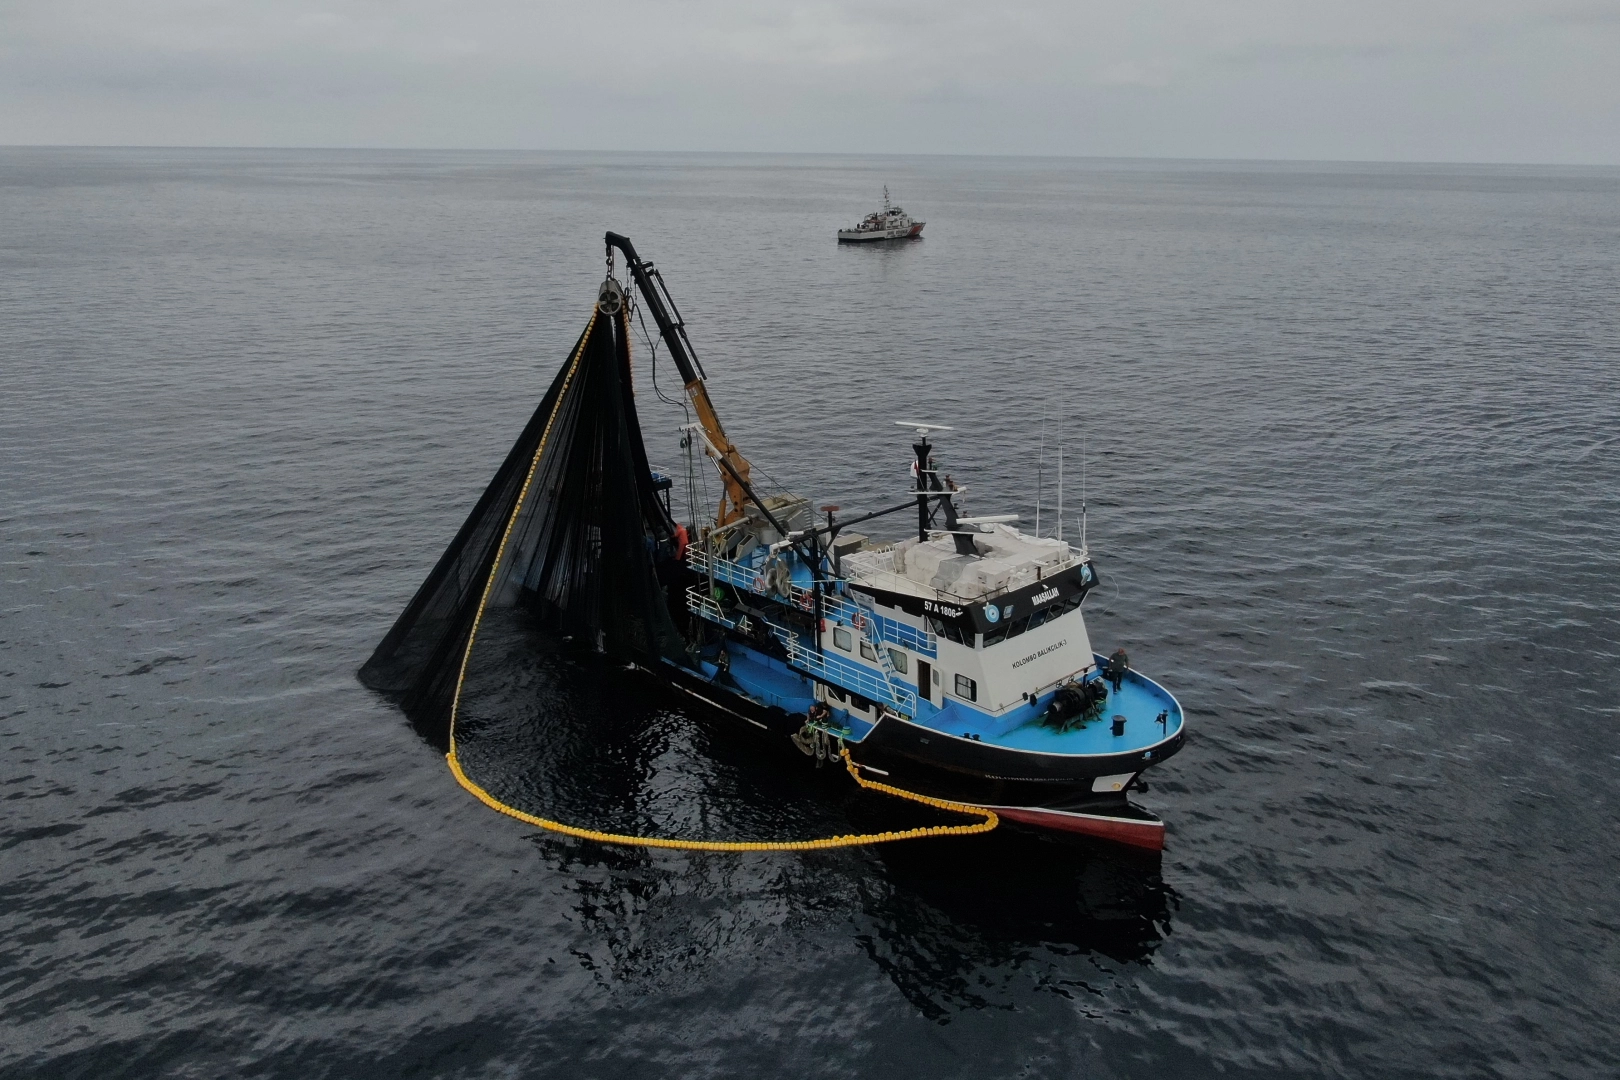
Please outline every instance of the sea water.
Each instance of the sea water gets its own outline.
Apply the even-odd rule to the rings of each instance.
[[[0,149],[0,1066],[3,1076],[1607,1077],[1619,1072],[1620,770],[1620,170],[941,158]],[[353,677],[469,510],[589,316],[611,228],[664,271],[707,371],[717,409],[764,483],[859,513],[903,500],[910,449],[897,420],[945,424],[937,454],[974,514],[1017,513],[1055,534],[1061,451],[1065,537],[1084,527],[1104,583],[1084,609],[1099,650],[1120,647],[1185,704],[1191,738],[1138,799],[1169,823],[1163,858],[1019,833],[828,853],[731,856],[607,849],[539,832],[486,810],[455,785],[439,752]],[[557,817],[681,833],[784,839],[879,824],[884,814],[790,747],[753,740],[604,666],[537,643],[513,669],[527,709],[468,756],[485,777]],[[635,378],[650,455],[687,485],[673,368],[642,345]],[[875,207],[884,186],[927,229],[912,243],[839,247],[833,233]]]

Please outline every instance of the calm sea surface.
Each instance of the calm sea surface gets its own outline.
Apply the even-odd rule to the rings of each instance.
[[[9,1077],[1614,1077],[1620,1054],[1620,170],[1016,160],[2,149],[0,168],[0,1074]],[[733,437],[780,485],[856,511],[899,501],[909,452],[896,418],[952,424],[939,453],[977,513],[1034,512],[1043,417],[1047,449],[1043,527],[1052,527],[1055,446],[1065,445],[1066,529],[1074,536],[1083,441],[1091,544],[1109,586],[1086,605],[1093,635],[1181,696],[1193,737],[1140,799],[1169,822],[1162,859],[1015,834],[830,853],[723,856],[607,849],[538,832],[485,810],[456,786],[441,756],[353,677],[467,512],[588,317],[608,228],[628,234],[668,276]],[[608,669],[542,649],[522,666],[532,708],[469,747],[470,765],[541,813],[679,832],[783,839],[882,823],[883,813],[788,748],[759,744]],[[883,185],[928,227],[923,241],[878,250],[837,246],[832,232],[876,205]],[[652,458],[678,468],[680,412],[657,404],[644,349],[637,381]]]

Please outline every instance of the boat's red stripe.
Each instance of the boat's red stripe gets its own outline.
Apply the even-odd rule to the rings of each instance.
[[[997,807],[991,807],[1000,817],[1025,824],[1083,834],[1152,850],[1163,850],[1165,831],[1163,822],[1153,822],[1030,808]]]

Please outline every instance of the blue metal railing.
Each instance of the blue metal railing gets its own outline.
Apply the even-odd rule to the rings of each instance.
[[[883,639],[929,657],[937,657],[937,639],[931,632],[904,624],[886,617],[873,611],[871,615]]]
[[[831,652],[820,652],[791,630],[766,620],[759,620],[785,649],[790,665],[801,671],[906,714],[913,715],[916,707],[916,692],[894,682],[883,673]],[[705,619],[735,630],[742,621],[728,618],[717,602],[700,587],[694,586],[687,589],[688,608]]]
[[[826,681],[908,715],[915,714],[916,693],[903,685],[897,685],[881,672],[825,650],[818,652],[795,635],[769,623],[772,632],[787,648],[790,664]]]
[[[767,620],[760,620],[787,651],[790,664],[800,670],[909,715],[916,711],[916,693],[895,672],[883,642],[887,641],[934,656],[938,652],[933,636],[879,615],[830,590],[823,594],[823,611],[828,619],[857,627],[872,646],[878,666],[877,670],[808,644],[793,631]],[[775,597],[808,611],[813,610],[814,598],[811,592],[791,583],[786,596],[778,592],[769,577],[748,566],[692,548],[687,559],[693,571],[750,593]],[[687,607],[701,617],[734,630],[741,620],[730,619],[704,585],[687,588]]]

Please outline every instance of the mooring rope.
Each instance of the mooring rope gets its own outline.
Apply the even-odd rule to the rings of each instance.
[[[518,516],[521,511],[559,411],[583,355],[600,311],[595,308],[570,364],[502,536],[472,624],[460,665],[450,712],[448,766],[459,784],[491,809],[528,824],[565,835],[619,845],[718,852],[797,851],[849,847],[929,837],[978,834],[994,830],[1000,822],[993,810],[931,797],[863,778],[846,747],[840,750],[847,769],[859,786],[948,811],[980,817],[981,821],[964,825],[923,827],[877,833],[843,835],[809,840],[771,841],[717,841],[635,836],[585,828],[537,816],[503,803],[466,775],[458,758],[455,729],[460,700],[472,649]]]

